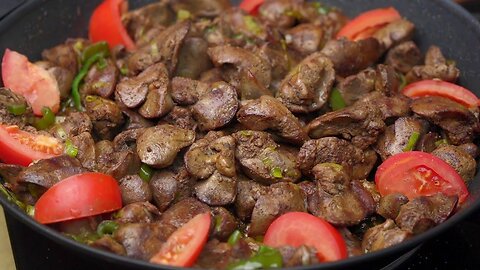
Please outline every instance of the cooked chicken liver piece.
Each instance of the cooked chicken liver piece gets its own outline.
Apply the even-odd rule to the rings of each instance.
[[[412,82],[423,80],[440,79],[444,81],[453,82],[453,83],[457,81],[460,75],[460,71],[459,70],[454,63],[449,63],[443,55],[439,47],[435,46],[431,46],[428,50],[425,57],[425,65],[416,66],[411,69],[406,76],[407,81],[411,83]]]
[[[122,244],[126,251],[128,257],[145,260],[149,260],[154,255],[158,252],[163,244],[167,239],[169,235],[165,229],[166,226],[160,223],[127,223],[119,226],[119,227],[114,234],[114,239],[121,244]]]
[[[212,236],[222,241],[227,241],[229,237],[238,227],[238,223],[237,219],[230,211],[223,207],[212,207],[212,213],[214,222],[214,226]]]
[[[310,265],[315,264],[320,262],[317,256],[317,250],[313,247],[302,245],[298,247],[286,246],[282,246],[278,249],[283,259],[283,267],[290,267]]]
[[[142,179],[137,175],[128,175],[119,180],[121,193],[122,197],[122,201],[124,205],[137,202],[147,202],[152,200],[152,192],[150,188],[148,183]]]
[[[285,36],[286,44],[291,48],[297,51],[302,55],[309,55],[321,49],[324,45],[326,41],[324,30],[316,25],[308,23],[303,23],[305,24],[300,24],[294,27],[289,29],[285,32]]]
[[[415,25],[411,22],[405,19],[399,19],[388,24],[384,27],[377,31],[373,36],[375,38],[382,44],[385,50],[387,50],[403,42],[411,40],[413,37],[415,29]]]
[[[88,95],[95,95],[100,96],[104,98],[108,98],[114,93],[118,78],[120,73],[113,60],[109,59],[105,59],[106,66],[101,68],[95,65],[90,69],[84,79],[84,82],[80,89],[80,94],[84,97]]]
[[[248,179],[243,179],[238,181],[237,188],[237,195],[235,201],[235,210],[236,214],[241,220],[246,221],[250,219],[252,212],[259,197],[267,193],[268,187],[262,185]]]
[[[401,194],[397,193],[393,193],[385,196],[381,198],[379,205],[376,212],[385,218],[395,220],[397,217],[399,213],[402,206],[405,205],[409,201],[407,197]]]
[[[76,136],[71,137],[71,142],[78,150],[76,157],[81,163],[83,167],[93,172],[96,168],[96,162],[95,143],[92,137],[91,133],[84,132]]]
[[[91,120],[93,125],[93,130],[97,136],[101,139],[111,140],[118,132],[124,123],[124,117],[122,112],[119,106],[114,102],[110,100],[97,96],[87,96],[84,100],[85,109],[87,114]]]
[[[203,94],[209,90],[209,84],[199,81],[187,78],[181,77],[173,77],[171,84],[171,92],[173,100],[179,105],[192,105],[196,103]]]
[[[449,145],[442,145],[433,151],[432,154],[438,157],[443,160],[455,169],[465,182],[467,183],[473,180],[476,172],[477,166],[475,159],[467,152],[459,146]]]
[[[125,224],[130,223],[153,223],[157,221],[160,216],[160,212],[155,206],[148,202],[137,202],[131,203],[126,205],[115,214],[115,221]]]
[[[388,219],[382,224],[373,227],[367,230],[367,231],[364,235],[362,242],[362,249],[367,253],[376,251],[390,247],[400,243],[408,239],[412,236],[409,232],[398,227],[393,220]]]
[[[420,63],[422,59],[422,56],[420,50],[417,46],[413,41],[408,41],[399,44],[388,51],[385,62],[386,64],[391,66],[398,72],[405,74],[409,72],[412,68]]]

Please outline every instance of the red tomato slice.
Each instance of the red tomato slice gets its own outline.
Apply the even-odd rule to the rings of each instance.
[[[37,135],[20,130],[17,126],[8,126],[0,125],[0,160],[5,163],[10,164],[14,164],[23,166],[27,166],[35,160],[46,159],[63,154],[63,146],[56,138],[43,135]]]
[[[125,46],[130,51],[135,49],[135,45],[121,21],[121,14],[128,9],[128,2],[124,0],[104,0],[94,11],[90,19],[89,30],[89,37],[92,42],[106,41],[109,45],[112,48],[120,44]]]
[[[162,246],[159,252],[150,259],[150,262],[160,264],[175,266],[188,267],[193,265],[200,254],[207,240],[211,223],[210,213],[204,213],[196,216],[173,233]]]
[[[49,107],[54,113],[58,111],[60,107],[60,94],[57,82],[48,71],[28,61],[27,57],[14,51],[6,49],[2,61],[2,77],[5,87],[9,88],[14,92],[23,96],[32,107],[34,114],[41,116],[42,115],[41,111],[43,107]]]
[[[34,217],[39,223],[46,224],[92,216],[117,210],[122,207],[122,202],[120,189],[116,180],[111,176],[99,173],[85,173],[69,177],[56,184],[49,189],[40,197],[35,206],[35,212]]]
[[[347,251],[345,241],[337,230],[325,220],[303,212],[289,212],[277,218],[269,227],[264,238],[264,243],[269,246],[274,247],[280,247],[286,245],[297,247],[303,245],[311,246],[316,248],[319,260],[323,262],[336,261],[347,257]]]
[[[458,195],[460,204],[468,197],[469,193],[467,187],[459,174],[448,164],[444,161],[429,153],[414,151],[402,153],[393,156],[384,161],[378,168],[375,177],[375,181],[379,192],[383,196],[393,193],[401,193],[411,199],[421,196],[427,196],[442,192],[446,195]]]
[[[401,15],[396,9],[392,7],[383,8],[371,10],[363,13],[359,15],[355,18],[346,24],[338,33],[336,37],[339,38],[345,37],[351,40],[357,40],[361,38],[365,38],[369,37],[375,33],[371,29],[379,28],[399,19],[401,19]],[[368,33],[364,33],[365,30]]]
[[[264,0],[243,0],[239,6],[241,9],[253,15],[256,15],[258,12],[259,7],[263,4]]]
[[[415,82],[406,86],[401,92],[408,97],[415,98],[427,96],[441,96],[450,99],[470,108],[479,106],[479,100],[477,96],[469,90],[455,84],[439,80],[422,80],[424,81]]]

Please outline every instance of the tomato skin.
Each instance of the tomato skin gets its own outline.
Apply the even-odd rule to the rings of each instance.
[[[22,166],[27,166],[35,160],[46,159],[57,156],[63,153],[63,145],[55,138],[42,135],[35,135],[21,130],[16,126],[6,126],[0,124],[0,161],[1,161],[7,164],[14,164]]]
[[[402,90],[403,94],[411,98],[416,98],[428,96],[439,96],[447,98],[459,103],[470,108],[479,106],[479,100],[477,96],[469,90],[458,85],[451,83],[439,80],[422,80],[424,81],[415,82],[408,85]]]
[[[83,173],[66,178],[53,186],[49,189],[40,197],[35,206],[35,210],[34,219],[43,224],[47,224],[92,216],[117,210],[122,207],[122,202],[120,189],[116,180],[111,176],[100,173]]]
[[[135,50],[135,45],[121,21],[121,15],[122,11],[127,9],[128,3],[124,0],[104,0],[94,11],[90,19],[89,28],[89,37],[92,42],[106,41],[109,45],[111,49],[117,45],[123,45],[130,51]]]
[[[193,265],[200,254],[207,240],[211,224],[211,218],[210,213],[204,213],[196,216],[173,233],[162,246],[159,252],[153,256],[150,260],[152,263],[169,265],[174,266],[188,267]]]
[[[244,0],[240,3],[239,7],[243,10],[253,15],[256,15],[258,12],[259,7],[263,4],[264,0]]]
[[[46,70],[28,61],[27,57],[17,52],[7,49],[6,48],[2,61],[2,79],[6,87],[18,94],[23,96],[32,107],[34,114],[40,116],[42,115],[41,111],[43,107],[49,107],[54,113],[58,112],[60,105],[60,93],[56,79]]]
[[[433,195],[440,192],[450,196],[455,195],[459,196],[459,203],[463,203],[469,194],[468,190],[462,178],[449,164],[437,157],[428,153],[416,151],[401,153],[393,156],[384,161],[378,168],[375,176],[375,180],[379,193],[383,196],[393,193],[401,193],[408,197],[410,200],[420,196],[426,196]]]
[[[371,36],[377,31],[372,31],[373,28],[377,30],[386,25],[396,20],[401,19],[401,15],[396,9],[392,7],[382,8],[370,10],[363,13],[359,15],[355,18],[346,24],[337,34],[336,38],[338,39],[344,37],[350,40],[357,40],[366,38]]]
[[[316,248],[319,260],[323,262],[329,262],[343,259],[347,257],[347,251],[345,242],[340,233],[330,224],[324,220],[307,213],[301,212],[289,212],[277,218],[269,227],[264,238],[264,244],[273,247],[279,247],[285,245],[296,247],[303,245],[311,246]]]

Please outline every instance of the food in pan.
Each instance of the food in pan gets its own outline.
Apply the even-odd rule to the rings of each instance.
[[[92,12],[88,38],[72,38],[43,52],[40,61],[34,62],[12,48],[5,50],[2,62],[3,87],[0,92],[0,172],[2,193],[36,220],[75,240],[106,251],[159,264],[212,269],[255,269],[308,265],[339,260],[387,248],[424,232],[448,219],[469,197],[468,186],[475,176],[479,128],[478,99],[472,92],[456,84],[461,71],[434,44],[422,53],[413,39],[416,26],[392,7],[380,7],[349,19],[338,8],[301,0],[245,0],[236,8],[226,0],[178,0],[158,1],[135,10],[128,10],[125,0],[105,0]]]

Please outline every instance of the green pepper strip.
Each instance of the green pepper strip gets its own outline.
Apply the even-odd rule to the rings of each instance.
[[[104,53],[104,57],[109,57],[110,53],[109,47],[107,42],[97,42],[85,48],[85,49],[82,53],[81,59],[84,64],[91,58],[96,54],[100,53]]]
[[[72,84],[72,97],[75,107],[78,111],[81,111],[82,109],[81,99],[79,91],[79,86],[81,82],[87,74],[91,66],[95,63],[101,58],[105,57],[105,52],[98,52],[88,59],[82,67],[81,69],[74,79],[74,80]]]
[[[65,142],[65,153],[71,157],[75,158],[78,154],[78,148],[74,145],[70,139],[67,139]]]
[[[13,104],[8,106],[7,105],[7,110],[12,114],[16,116],[18,116],[22,115],[26,112],[27,108],[28,107],[24,104]]]
[[[408,142],[404,149],[403,150],[404,152],[411,151],[414,149],[417,142],[419,138],[420,134],[417,132],[413,132],[409,138]]]
[[[342,109],[346,107],[346,104],[341,94],[337,88],[334,88],[331,93],[329,100],[329,104],[332,109],[334,111]]]
[[[152,176],[154,172],[152,168],[146,164],[142,164],[140,169],[139,174],[140,178],[146,182],[149,182],[152,177]]]
[[[119,225],[117,222],[110,220],[104,220],[98,225],[97,230],[97,234],[101,237],[107,234],[111,235],[112,234],[118,229]]]
[[[14,193],[8,190],[4,185],[0,183],[0,193],[3,193],[7,200],[13,203],[26,212],[28,215],[33,216],[34,212],[34,207],[31,205],[26,204],[19,200]]]
[[[38,129],[40,130],[44,130],[47,129],[55,123],[55,115],[50,108],[46,107],[43,107],[41,111],[42,113],[42,118],[35,118],[33,122],[33,126]]]
[[[242,260],[229,266],[227,269],[229,270],[252,269],[261,269],[278,268],[282,267],[283,262],[282,256],[278,250],[265,246],[261,246],[256,254],[250,258],[246,260]]]
[[[239,230],[235,230],[229,237],[227,242],[230,246],[234,246],[242,237],[243,239],[243,235]]]

